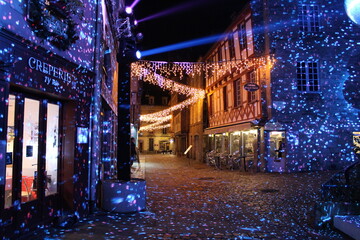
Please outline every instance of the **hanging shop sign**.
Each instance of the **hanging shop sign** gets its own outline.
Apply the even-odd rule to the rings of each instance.
[[[247,91],[252,92],[259,90],[259,85],[258,85],[255,83],[247,83],[244,85],[244,89]]]

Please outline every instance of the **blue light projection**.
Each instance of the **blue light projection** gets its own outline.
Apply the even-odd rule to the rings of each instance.
[[[94,62],[95,43],[94,39],[97,21],[94,14],[98,5],[98,1],[81,1],[85,8],[83,19],[74,18],[77,23],[75,28],[79,38],[67,51],[62,51],[48,41],[37,37],[31,30],[27,21],[27,4],[32,1],[12,0],[0,0],[0,10],[3,14],[0,19],[0,58],[1,66],[0,73],[3,81],[39,91],[45,94],[51,94],[59,98],[70,100],[76,103],[73,109],[75,115],[72,123],[74,127],[88,129],[91,120],[90,111],[93,89],[93,71],[99,62]],[[74,216],[83,216],[89,211],[89,189],[95,189],[95,186],[88,186],[89,156],[89,146],[86,141],[81,141],[74,146],[73,167],[74,174],[70,177],[57,184],[62,185],[72,181],[75,194],[72,200],[74,205],[73,212]],[[23,217],[18,219],[20,228],[15,232],[28,232],[34,220],[35,216],[39,214],[39,209],[35,207],[25,209],[20,201],[15,201],[13,207],[24,212]],[[43,213],[51,217],[62,214],[50,206],[46,207]],[[0,221],[0,228],[10,224],[11,220]],[[28,60],[36,58],[36,67],[34,67],[34,60]],[[72,78],[65,78],[65,75]],[[4,84],[0,81],[1,87]],[[42,116],[45,120],[47,116]],[[99,149],[102,144],[98,144]]]
[[[215,35],[197,39],[174,44],[166,46],[148,50],[143,51],[142,53],[142,57],[144,57],[161,53],[177,50],[191,47],[198,46],[206,44],[215,42],[219,40],[222,36],[221,34],[219,35]]]
[[[289,167],[290,171],[322,169],[338,163],[338,158],[345,162],[354,160],[351,141],[352,131],[360,129],[358,104],[359,100],[359,71],[351,67],[346,67],[352,52],[355,59],[354,63],[359,62],[359,34],[352,30],[357,28],[340,17],[344,14],[340,8],[331,7],[331,1],[326,6],[322,6],[324,21],[329,28],[336,26],[337,31],[329,33],[310,34],[306,36],[297,33],[296,20],[284,21],[284,18],[291,18],[297,10],[292,4],[297,1],[279,0],[281,1],[270,1],[270,24],[277,26],[270,34],[272,48],[280,53],[276,57],[278,61],[275,66],[274,78],[284,80],[285,84],[273,84],[276,114],[273,121],[282,122],[289,132],[287,140],[291,143],[287,158],[291,159]],[[94,52],[95,20],[93,14],[97,5],[97,1],[84,1],[85,12],[84,21],[77,26],[79,33],[79,41],[68,51],[62,52],[46,42],[39,39],[30,31],[24,20],[24,16],[20,14],[23,1],[19,0],[8,1],[0,0],[0,10],[3,14],[0,20],[1,27],[18,34],[38,45],[43,46],[47,51],[42,54],[51,56],[60,55],[78,65],[73,71],[86,75],[86,68],[95,69]],[[318,94],[305,96],[296,92],[296,76],[284,70],[293,68],[295,61],[310,57],[308,55],[321,56],[321,69],[328,73],[327,77],[322,80],[322,93]],[[87,186],[89,166],[89,159],[86,154],[90,148],[84,144],[77,144],[76,149],[73,178],[75,197],[74,196],[75,216],[81,216],[89,209],[88,194],[92,186]],[[80,126],[89,124],[90,119],[89,110],[92,88],[91,81],[81,81],[70,91],[66,91],[63,87],[57,86],[50,92],[71,99],[77,102],[75,122]],[[217,35],[144,51],[142,56],[148,56],[164,52],[215,42],[219,40],[222,35]],[[12,64],[18,63],[24,60],[15,54],[24,44],[13,43],[5,44],[1,41],[0,52],[0,59]],[[35,79],[28,78],[21,72],[13,74],[6,74],[6,81],[12,81],[16,84],[44,91],[48,90],[46,86]],[[132,207],[138,204],[139,194],[130,193],[126,198],[110,197],[106,199],[113,203],[125,203]],[[359,4],[353,7],[354,0],[347,4],[347,10],[354,22],[359,23]],[[26,231],[34,213],[32,208],[27,214],[21,225]],[[218,198],[209,207],[205,201],[203,212],[211,212],[216,203],[223,200]],[[261,49],[260,44],[264,43],[260,35],[255,35],[255,44]],[[47,215],[52,216],[62,213],[55,213],[54,209],[47,209]],[[21,203],[18,201],[13,204],[16,209],[21,210]],[[255,18],[261,15],[262,10],[254,13]],[[100,120],[95,116],[91,116],[97,119],[94,124],[100,124]],[[267,222],[266,218],[260,217],[260,222]],[[37,53],[37,47],[28,48]],[[255,231],[256,227],[243,229]],[[145,189],[141,189],[140,193],[145,193]],[[309,37],[314,40],[309,44]],[[264,27],[255,26],[258,30]],[[98,148],[102,147],[99,141]],[[290,3],[292,8],[287,8]],[[294,116],[298,116],[294,122]]]
[[[353,132],[360,130],[358,101],[359,97],[359,79],[360,73],[358,69],[360,60],[359,44],[360,34],[359,27],[350,21],[345,14],[342,1],[332,1],[319,5],[320,29],[316,32],[304,32],[300,31],[299,25],[297,4],[283,0],[271,3],[269,15],[268,35],[271,46],[270,51],[277,60],[271,73],[271,85],[273,108],[271,124],[279,123],[286,132],[287,147],[286,152],[287,165],[288,171],[299,171],[320,170],[336,168],[341,168],[350,164],[357,159],[353,150]],[[315,61],[319,65],[320,92],[298,92],[297,85],[296,64],[303,61]],[[252,1],[254,5],[254,28],[257,32],[264,27],[260,6],[256,5],[256,1]],[[262,49],[264,42],[263,34],[254,34],[255,49]],[[302,1],[298,4],[314,4],[309,1]],[[281,23],[280,27],[277,23]]]

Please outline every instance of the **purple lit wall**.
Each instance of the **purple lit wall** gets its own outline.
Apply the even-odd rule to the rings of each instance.
[[[14,1],[4,0],[0,2],[0,11],[3,13],[0,19],[0,26],[10,31],[15,33],[32,42],[47,49],[52,52],[61,56],[72,62],[88,68],[93,68],[94,42],[95,31],[94,27],[95,23],[95,13],[98,0],[90,0],[80,1],[83,3],[83,7],[79,7],[79,9],[84,9],[81,20],[76,16],[72,18],[76,24],[75,29],[77,33],[78,39],[67,51],[62,51],[40,38],[34,34],[26,21],[28,17],[28,9],[31,1],[13,0]],[[35,1],[39,3],[43,1]]]
[[[286,0],[268,1],[268,14],[264,14],[264,9],[263,1],[254,0],[250,2],[254,13],[254,21],[255,37],[256,51],[273,54],[276,62],[271,73],[271,108],[272,118],[266,130],[285,130],[287,145],[286,154],[288,171],[319,170],[333,168],[340,168],[351,164],[356,158],[353,149],[353,132],[360,131],[359,114],[359,106],[356,102],[359,98],[359,71],[360,53],[359,49],[360,28],[348,19],[345,10],[343,0],[324,1],[290,1]],[[305,92],[299,88],[299,66],[301,62],[311,63],[316,62],[318,71],[319,87]],[[306,17],[299,16],[302,7],[316,5],[316,9],[310,8],[317,15],[319,26],[314,29],[310,26],[308,30],[300,29],[302,21],[306,21]],[[268,40],[270,46],[267,50],[263,47]],[[279,126],[272,129],[271,124]],[[268,21],[264,28],[263,21]]]
[[[75,132],[69,142],[64,141],[62,147],[67,144],[72,145],[72,155],[64,165],[69,164],[71,169],[66,179],[61,175],[60,187],[68,182],[72,183],[71,207],[70,212],[78,216],[83,216],[89,212],[89,195],[90,189],[94,192],[96,181],[92,182],[93,186],[89,186],[89,178],[91,146],[92,126],[99,126],[99,117],[91,114],[94,108],[100,108],[99,101],[94,100],[93,93],[96,68],[100,62],[99,58],[95,59],[95,49],[100,49],[94,44],[100,44],[95,42],[97,20],[96,15],[100,0],[71,1],[72,4],[81,4],[80,8],[74,7],[82,13],[70,18],[75,23],[74,28],[75,33],[73,37],[74,42],[68,46],[54,45],[49,42],[55,37],[44,38],[35,33],[34,28],[27,20],[29,16],[29,4],[35,2],[39,3],[44,1],[25,1],[17,0],[11,1],[5,0],[0,2],[0,10],[3,14],[0,20],[0,60],[2,64],[0,70],[1,79],[0,84],[2,93],[1,97],[7,100],[9,92],[9,86],[21,86],[20,92],[28,92],[36,97],[50,98],[61,101],[64,106],[70,102],[73,104],[70,108],[74,116],[69,122],[64,121],[66,125],[61,131]],[[37,224],[39,208],[35,207],[27,210],[20,205],[21,214],[17,214],[17,220],[21,225],[21,231],[28,231],[31,227],[28,223]],[[49,217],[62,214],[47,201],[43,214]],[[4,168],[0,167],[0,185],[4,185]],[[4,147],[0,145],[0,164],[4,163],[3,157]],[[46,19],[50,22],[43,21],[43,25],[57,22],[53,19]],[[2,111],[6,106],[4,100],[0,104]],[[97,97],[100,98],[101,86],[97,90]],[[101,76],[96,74],[96,79],[101,81]],[[93,155],[94,159],[99,159],[99,155]],[[70,78],[65,78],[65,73],[69,74]],[[93,179],[97,179],[97,175],[93,173]],[[62,26],[58,28],[54,27],[61,32]],[[101,144],[93,144],[99,148]],[[4,120],[3,114],[0,121]],[[46,115],[40,117],[45,119]]]

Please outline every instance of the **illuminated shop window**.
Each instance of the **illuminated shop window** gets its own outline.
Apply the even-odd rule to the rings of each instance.
[[[57,175],[58,177],[59,146],[59,123],[60,105],[48,103],[47,108],[47,125],[46,140],[47,138],[46,145],[46,176],[45,191],[45,195],[47,196],[58,193],[57,184],[58,180]]]
[[[319,76],[318,63],[316,62],[307,61],[297,62],[297,87],[298,91],[305,92],[318,92],[319,90]]]
[[[353,132],[353,137],[354,151],[356,154],[360,154],[360,132]]]
[[[13,199],[12,193],[13,183],[12,185],[13,175],[13,165],[14,153],[15,125],[15,98],[14,94],[9,96],[8,107],[8,118],[7,135],[6,156],[6,175],[5,196],[5,203],[4,207],[7,208],[11,207],[12,203],[12,197]]]
[[[319,7],[316,5],[300,5],[299,16],[299,23],[300,31],[305,32],[319,32],[320,26],[319,11]]]
[[[238,131],[230,134],[230,154],[240,154],[241,135],[241,133],[242,132]]]

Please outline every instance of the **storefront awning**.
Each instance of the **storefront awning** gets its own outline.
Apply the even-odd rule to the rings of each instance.
[[[245,123],[231,125],[223,126],[220,127],[208,128],[204,130],[204,134],[216,134],[228,132],[233,132],[237,131],[250,130],[252,125],[250,124],[252,123],[249,122]]]

